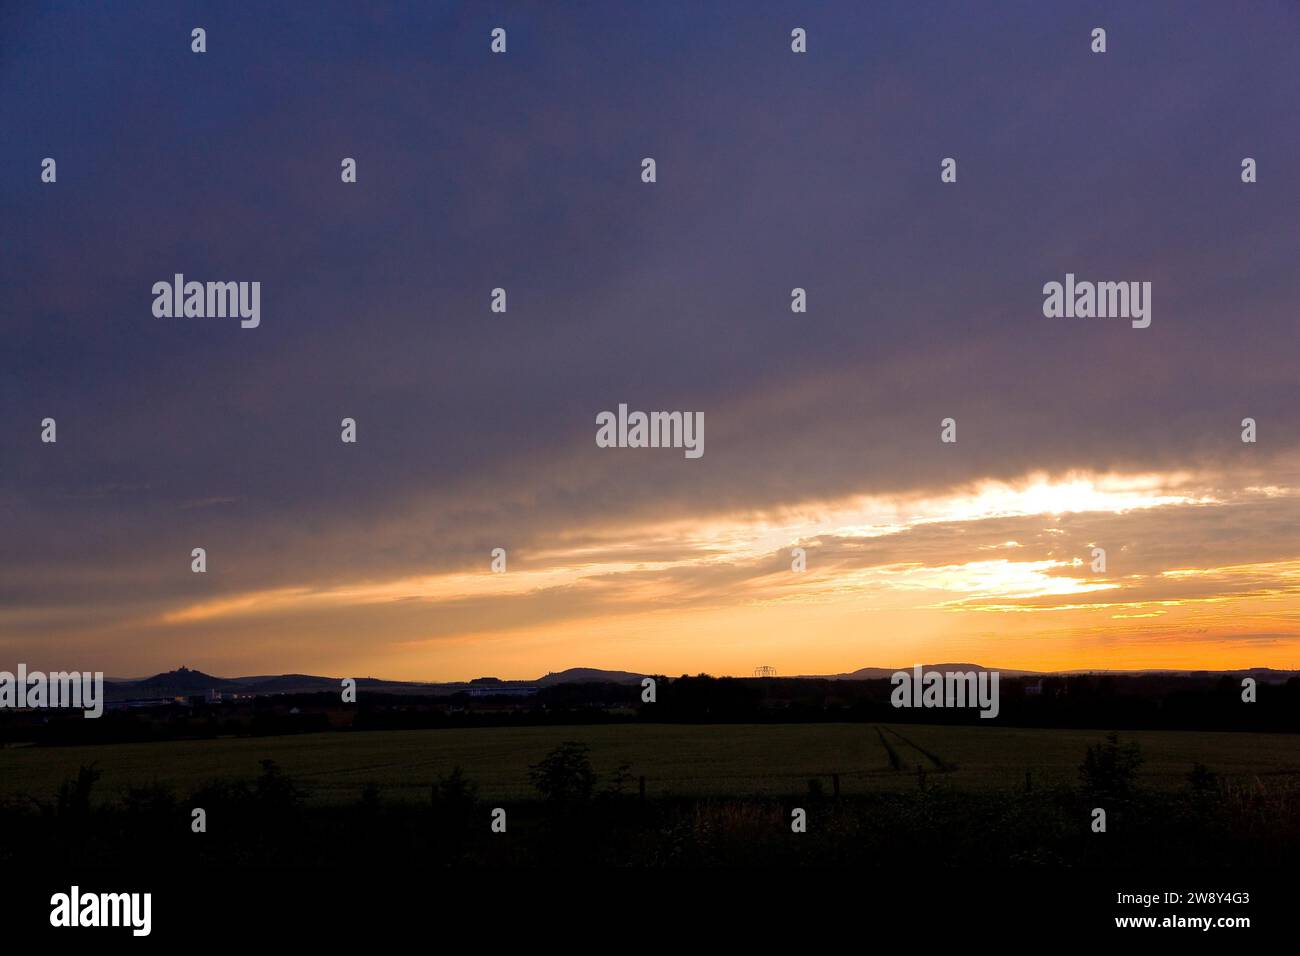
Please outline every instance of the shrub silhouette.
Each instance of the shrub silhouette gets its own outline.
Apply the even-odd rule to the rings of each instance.
[[[253,797],[261,811],[285,812],[297,809],[302,803],[306,795],[289,777],[284,774],[273,760],[265,759],[259,761],[263,771],[254,784]]]
[[[282,771],[273,760],[265,759],[260,761],[262,772],[250,787],[246,781],[223,779],[214,780],[196,789],[189,798],[187,805],[205,808],[211,813],[215,807],[224,813],[235,814],[252,813],[264,818],[288,814],[301,808],[307,793]]]
[[[539,763],[530,767],[529,777],[533,784],[547,802],[558,805],[570,805],[588,802],[592,796],[596,781],[596,777],[587,754],[589,749],[583,744],[567,740],[554,749]]]
[[[1087,795],[1101,797],[1124,798],[1132,795],[1136,790],[1136,777],[1138,769],[1144,761],[1137,743],[1121,744],[1117,732],[1106,735],[1105,742],[1088,747],[1080,771],[1081,787]]]
[[[34,800],[43,815],[61,820],[83,820],[89,816],[91,811],[90,796],[95,784],[101,776],[101,771],[93,764],[80,766],[76,777],[65,779],[59,786],[53,804]]]
[[[603,796],[613,799],[623,796],[628,790],[633,779],[631,772],[631,765],[627,763],[622,763],[611,774]]]
[[[432,786],[431,801],[435,810],[445,813],[467,817],[477,804],[477,784],[465,778],[461,766],[457,764],[447,776],[436,779]]]

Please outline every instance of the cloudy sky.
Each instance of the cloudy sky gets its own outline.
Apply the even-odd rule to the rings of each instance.
[[[1300,666],[1300,219],[1300,8],[1293,3],[850,3],[300,4],[300,11],[193,3],[5,5],[0,20],[0,660],[136,676],[184,664],[225,675],[289,671],[418,679],[529,677],[570,666],[745,674],[766,663],[789,675],[959,659],[1012,668]],[[704,412],[705,451],[597,448],[595,416],[618,407]],[[223,318],[155,318],[151,287],[173,277],[262,283],[260,328]],[[1079,279],[1152,282],[1152,321],[1043,317],[1043,284]],[[790,52],[792,28],[807,29],[809,53]],[[791,288],[807,289],[808,313],[791,313]],[[505,27],[509,52],[492,55],[489,33]],[[940,183],[942,158],[958,160],[958,182]],[[341,183],[341,158],[357,159],[358,182]],[[1257,159],[1259,182],[1241,183],[1242,158]],[[492,288],[507,289],[508,312],[489,311]],[[343,417],[357,420],[357,444],[339,440]],[[1089,51],[1095,26],[1107,28],[1107,53]],[[191,573],[192,548],[206,548],[208,572]],[[655,157],[658,182],[641,182],[642,158]],[[1258,442],[1240,441],[1244,417],[1258,421]],[[41,183],[43,158],[57,160],[57,183]],[[957,443],[939,442],[945,417],[957,421]],[[207,29],[207,53],[189,50],[196,26]],[[504,575],[488,568],[495,547],[508,551]],[[40,441],[45,417],[57,420],[57,443]],[[807,571],[791,571],[793,548],[806,549]]]

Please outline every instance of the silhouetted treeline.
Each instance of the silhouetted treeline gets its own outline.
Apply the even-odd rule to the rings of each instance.
[[[655,678],[655,701],[644,702],[642,685],[601,682],[553,685],[531,696],[363,694],[356,704],[344,704],[337,693],[287,694],[214,704],[172,705],[111,711],[91,721],[72,711],[0,712],[0,743],[25,742],[52,745],[278,735],[339,730],[359,731],[634,722],[709,723],[881,722],[1040,727],[1300,732],[1300,679],[1256,686],[1257,700],[1245,703],[1240,679],[1232,676],[1077,676],[1001,679],[997,718],[980,718],[978,708],[894,708],[890,700],[893,687],[889,680],[834,680],[818,678],[719,678],[703,675]]]
[[[1228,676],[1188,677],[1161,675],[1127,676],[1074,675],[1061,677],[1000,679],[999,711],[995,719],[982,718],[976,707],[896,708],[890,703],[894,687],[888,679],[854,681],[813,678],[715,678],[703,675],[658,682],[656,704],[639,711],[643,719],[679,722],[794,722],[817,721],[1005,725],[1030,727],[1219,730],[1227,731],[1300,732],[1300,679],[1255,686],[1256,701],[1243,702],[1241,680]]]

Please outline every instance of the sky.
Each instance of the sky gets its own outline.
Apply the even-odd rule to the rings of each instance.
[[[661,673],[814,674],[949,660],[1020,669],[1300,667],[1300,453],[1297,232],[1300,203],[1300,8],[1292,3],[480,3],[241,5],[140,2],[128,6],[51,3],[0,7],[0,663],[140,676],[183,665],[226,676],[294,672],[407,679],[528,678],[575,665]],[[1072,273],[1085,280],[1151,282],[1151,327],[1113,318],[1045,318],[1043,286]],[[706,451],[597,447],[596,415],[619,407],[702,412]],[[261,321],[154,316],[152,286],[179,273],[198,281],[260,281]],[[1107,29],[1107,52],[1090,51],[1092,28]],[[807,54],[790,51],[793,28],[807,30]],[[1257,160],[1258,182],[1241,182],[1242,158]],[[957,159],[957,182],[940,182],[943,158]],[[807,313],[790,311],[794,287],[807,289]],[[504,55],[489,50],[494,27],[508,31]],[[191,53],[192,28],[206,29],[207,52]],[[342,158],[356,158],[357,182],[341,182]],[[342,418],[356,419],[357,442],[340,441]],[[57,160],[57,182],[41,182],[43,158]],[[508,290],[505,314],[489,308],[496,287]],[[206,549],[207,572],[191,571],[193,548]],[[642,158],[656,159],[656,182],[642,182]],[[45,417],[57,421],[57,442],[40,440]],[[491,571],[492,549],[506,549],[505,573]]]

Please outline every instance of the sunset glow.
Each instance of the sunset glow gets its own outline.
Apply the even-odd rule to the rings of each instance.
[[[1225,492],[1212,481],[1184,474],[1031,476],[1020,482],[987,482],[944,495],[904,498],[857,496],[767,512],[713,516],[704,520],[637,524],[575,536],[574,544],[514,553],[504,575],[481,569],[249,592],[171,607],[133,626],[175,633],[339,633],[375,618],[390,636],[386,672],[403,679],[474,676],[464,641],[486,642],[525,676],[554,658],[612,667],[671,668],[743,673],[756,645],[787,668],[805,672],[846,672],[869,661],[899,664],[922,658],[976,658],[1012,668],[1097,668],[1230,665],[1296,657],[1300,559],[1287,559],[1191,568],[1175,556],[1196,553],[1195,543],[1162,540],[1171,517],[1231,520],[1238,509],[1293,508],[1294,494],[1279,487]],[[1103,537],[1110,544],[1107,573],[1093,573],[1091,549]],[[1108,635],[1101,660],[1086,648],[1099,627]],[[807,571],[790,572],[793,547],[806,548]],[[444,617],[460,622],[472,614],[473,622],[440,629]]]

